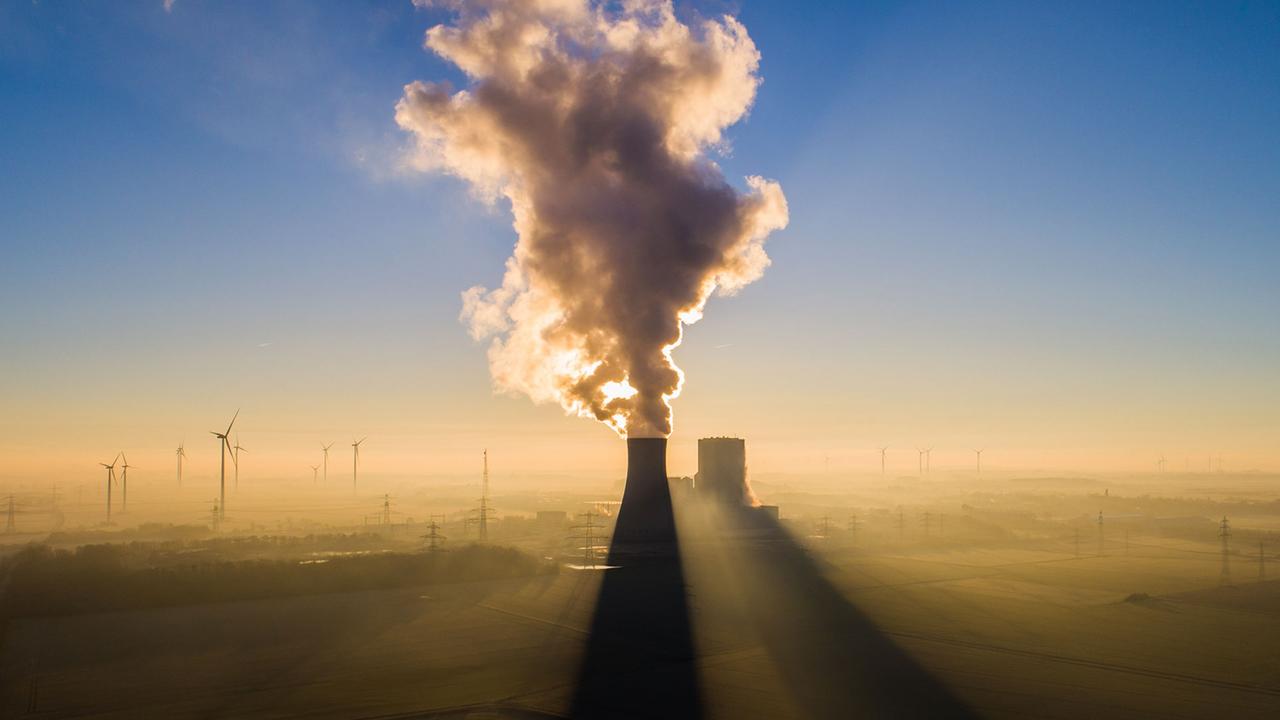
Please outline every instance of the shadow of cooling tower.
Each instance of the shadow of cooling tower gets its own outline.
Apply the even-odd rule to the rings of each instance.
[[[807,552],[774,518],[741,505],[688,498],[676,519],[665,469],[666,440],[662,438],[628,438],[628,475],[608,560],[613,568],[604,572],[572,705],[573,718],[699,718],[705,709],[688,597],[697,597],[698,638],[711,646],[762,648],[773,662],[792,708],[803,718],[969,718],[973,714],[828,582]],[[686,567],[694,569],[691,594],[686,584]]]
[[[828,582],[806,550],[775,520],[753,511],[692,507],[680,525],[685,556],[713,547],[718,576],[691,578],[698,605],[695,618],[721,613],[733,616],[744,635],[753,635],[779,672],[799,718],[972,718],[973,713]],[[616,543],[610,560],[624,565],[605,572],[572,706],[574,718],[696,718],[704,716],[704,701],[698,680],[698,662],[681,553],[620,556]],[[707,563],[694,561],[693,568],[705,568]]]
[[[729,579],[718,592],[738,593],[740,611],[777,667],[802,718],[972,718],[977,716],[937,679],[884,633],[826,579],[813,558],[776,519],[746,508],[703,508],[699,514],[725,545],[718,556]],[[753,535],[753,540],[730,540]],[[700,602],[708,593],[699,592]]]
[[[696,674],[697,670],[684,577],[679,556],[663,558],[652,558],[607,571],[603,578],[571,712],[573,718],[695,718],[703,716]]]

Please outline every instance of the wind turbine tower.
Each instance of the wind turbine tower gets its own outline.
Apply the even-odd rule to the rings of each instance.
[[[925,450],[918,448],[918,475],[923,475],[924,471],[924,460]]]
[[[931,472],[931,455],[932,447],[931,447],[924,450],[925,460],[925,473],[927,474]]]
[[[127,472],[130,466],[127,461],[127,458],[123,452],[119,453],[122,461],[122,472],[121,479],[122,491],[122,512],[127,512]]]
[[[228,436],[238,416],[238,408],[225,432],[220,433],[215,431],[209,431],[220,440],[220,494],[217,509],[219,521],[225,518],[225,464],[228,447]]]
[[[352,445],[353,449],[353,493],[357,491],[358,483],[358,467],[359,451],[360,445],[368,438],[366,437],[358,441],[353,441]]]
[[[332,442],[327,445],[322,445],[323,457],[323,479],[327,482],[327,465],[329,450],[333,445],[334,443]]]
[[[234,475],[233,488],[238,490],[238,457],[241,452],[248,452],[246,448],[242,447],[239,443],[238,435],[234,446],[233,447],[233,459]]]
[[[108,471],[107,478],[107,508],[107,519],[108,525],[111,521],[112,509],[112,487],[115,481],[114,471],[116,463],[119,459],[119,454],[110,464],[104,463],[99,464]]]
[[[889,446],[883,446],[879,448],[881,464],[881,472],[882,478],[885,474],[886,462],[886,452]]]
[[[979,476],[981,473],[981,456],[984,450],[982,449],[975,449],[974,451],[976,455],[976,472]]]
[[[313,484],[317,483],[318,477],[318,473],[320,468],[319,464],[315,466],[310,466],[313,471]]]

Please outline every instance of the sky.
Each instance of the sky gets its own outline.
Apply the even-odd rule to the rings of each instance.
[[[1171,469],[1203,470],[1218,456],[1229,471],[1280,469],[1280,3],[797,3],[748,1],[676,3],[683,18],[735,14],[760,49],[763,85],[717,161],[733,184],[755,174],[780,182],[790,206],[790,224],[767,241],[772,267],[736,297],[714,298],[674,355],[687,380],[675,405],[670,470],[692,474],[698,436],[745,436],[752,473],[872,472],[886,444],[891,472],[913,472],[918,447],[933,447],[934,468],[968,469],[979,446],[985,467],[1019,471],[1151,471],[1162,455]],[[492,390],[484,349],[458,320],[464,289],[498,285],[515,238],[508,209],[479,201],[459,179],[404,170],[410,139],[394,122],[395,103],[412,80],[467,80],[423,47],[423,33],[449,14],[404,2],[10,2],[0,6],[0,481],[97,477],[97,464],[126,449],[139,474],[172,472],[174,447],[186,443],[191,474],[213,474],[219,448],[210,434],[234,414],[255,474],[308,479],[322,442],[337,441],[345,467],[351,440],[366,436],[361,473],[414,477],[477,472],[486,446],[496,475],[619,474],[624,463],[618,438],[608,427]]]

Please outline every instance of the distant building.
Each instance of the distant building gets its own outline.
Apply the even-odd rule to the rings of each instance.
[[[536,512],[535,523],[538,529],[544,531],[558,530],[563,528],[567,523],[568,519],[567,512],[562,510],[540,510]]]
[[[699,495],[715,498],[727,503],[739,505],[754,505],[754,498],[747,485],[746,474],[745,440],[740,438],[716,437],[698,439],[698,470],[695,476],[695,488]]]

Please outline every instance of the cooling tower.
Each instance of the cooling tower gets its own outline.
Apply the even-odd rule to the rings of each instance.
[[[754,504],[752,495],[747,485],[746,474],[745,440],[740,438],[717,437],[698,439],[698,470],[695,479],[695,489],[700,496],[711,497],[735,506]]]
[[[628,468],[623,497],[614,530],[610,553],[611,564],[622,556],[672,553],[675,549],[675,529],[670,492],[666,470],[666,438],[627,438]]]

